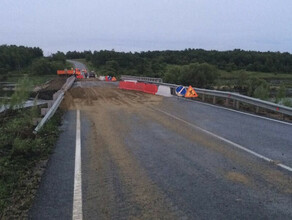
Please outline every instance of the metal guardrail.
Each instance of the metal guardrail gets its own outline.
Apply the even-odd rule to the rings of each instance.
[[[121,77],[122,80],[135,80],[139,81],[152,82],[161,83],[164,81],[160,78],[144,77],[135,76],[123,75]]]
[[[52,106],[44,117],[37,126],[34,130],[34,133],[37,133],[43,126],[54,114],[62,101],[64,97],[64,92],[61,92],[59,96]]]
[[[221,91],[198,88],[193,87],[197,93],[202,95],[202,99],[204,102],[206,94],[208,96],[213,96],[213,103],[215,103],[216,97],[225,98],[227,103],[229,99],[230,100],[234,100],[235,107],[238,109],[239,107],[239,103],[244,103],[252,105],[256,107],[256,111],[258,112],[260,108],[267,109],[272,111],[281,113],[287,115],[292,116],[292,108],[285,106],[266,101],[242,95],[237,93]],[[179,86],[180,85],[166,83],[158,82],[154,82],[155,84],[160,85],[168,86],[172,89],[172,93],[175,94],[173,90]],[[146,82],[151,82],[146,80],[141,79],[146,77],[136,77],[138,82],[139,81]]]
[[[62,87],[57,93],[59,93],[59,94],[51,108],[48,111],[34,130],[34,133],[37,133],[43,126],[54,114],[58,108],[62,101],[64,97],[65,92],[69,89],[70,89],[73,84],[75,80],[75,78],[74,76],[70,76],[72,77],[68,78],[66,82]]]

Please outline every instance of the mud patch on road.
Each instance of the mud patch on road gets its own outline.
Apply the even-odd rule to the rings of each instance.
[[[94,106],[99,107],[105,104],[108,104],[116,106],[125,107],[129,107],[129,110],[135,107],[140,107],[159,103],[162,99],[162,97],[156,96],[135,91],[129,91],[123,90],[113,87],[94,87],[90,88],[76,87],[69,90],[66,94],[61,106],[62,109],[70,110],[79,109],[83,109],[90,106]]]
[[[242,183],[243,184],[248,185],[249,183],[249,179],[244,175],[237,172],[229,172],[226,174],[226,178],[234,182]]]
[[[147,106],[161,103],[162,97],[152,95],[139,92],[121,90],[114,87],[94,87],[86,88],[82,87],[76,87],[69,90],[66,94],[64,100],[60,107],[64,109],[79,109],[92,123],[90,134],[86,146],[86,163],[83,168],[87,174],[83,174],[87,184],[84,196],[84,208],[85,218],[89,219],[93,217],[97,219],[176,219],[182,215],[177,215],[175,209],[155,183],[151,180],[135,158],[132,152],[129,151],[124,143],[130,126],[129,121],[126,117],[130,117],[132,112],[139,112]]]

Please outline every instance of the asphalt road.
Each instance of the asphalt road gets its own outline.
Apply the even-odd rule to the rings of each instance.
[[[81,110],[81,144],[82,210],[84,219],[292,219],[292,172],[276,165],[280,163],[292,167],[292,125],[256,117],[197,102],[190,102],[173,97],[167,98],[145,94],[138,92],[120,90],[116,88],[117,83],[96,82],[91,80],[78,82],[67,94],[61,107],[67,111],[64,117],[63,132],[43,178],[35,203],[30,212],[30,219],[72,219],[73,206],[75,145],[76,134],[76,111]],[[275,162],[268,162],[234,146],[234,143],[269,158]]]
[[[71,63],[75,66],[75,68],[81,69],[79,70],[86,69],[88,73],[88,70],[86,66],[82,63],[77,61],[71,60],[66,60]]]

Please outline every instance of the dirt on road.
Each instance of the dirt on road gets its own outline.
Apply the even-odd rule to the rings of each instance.
[[[61,108],[69,110],[75,109],[79,109],[89,117],[92,122],[88,145],[86,152],[88,160],[84,164],[84,169],[88,173],[84,176],[87,187],[85,191],[84,218],[91,218],[93,216],[97,219],[177,219],[178,215],[174,212],[175,208],[171,204],[164,196],[160,190],[147,175],[139,163],[127,149],[124,143],[124,137],[126,136],[128,127],[116,122],[120,111],[132,112],[139,111],[146,106],[159,104],[161,97],[137,92],[121,90],[117,88],[84,88],[78,87],[70,90],[66,95],[62,103]]]
[[[265,163],[259,163],[256,159],[242,153],[222,142],[188,126],[181,122],[159,113],[154,109],[160,107],[163,102],[163,97],[132,91],[121,90],[115,87],[84,87],[74,87],[67,92],[61,107],[66,110],[72,110],[79,109],[89,120],[91,124],[86,145],[82,149],[84,155],[82,164],[84,189],[83,202],[84,219],[186,219],[185,213],[170,199],[159,185],[150,177],[149,173],[136,155],[135,146],[131,151],[127,145],[127,138],[132,131],[133,125],[131,125],[132,118],[137,116],[142,127],[144,123],[152,122],[160,125],[169,131],[179,135],[192,143],[196,143],[229,163],[235,164],[233,168],[221,168],[213,165],[208,172],[213,172],[232,185],[236,184],[256,192],[265,191],[269,192],[272,188],[282,193],[291,194],[291,178],[278,170],[270,169],[270,165]],[[200,164],[200,156],[193,162]],[[189,170],[189,175],[193,175],[193,170]],[[159,175],[159,172],[152,175]],[[170,191],[169,194],[176,193]]]

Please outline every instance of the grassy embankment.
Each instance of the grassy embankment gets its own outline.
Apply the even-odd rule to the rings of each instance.
[[[44,127],[37,135],[33,135],[34,124],[32,118],[38,117],[38,112],[37,108],[22,110],[10,111],[0,116],[0,218],[13,218],[25,214],[25,211],[30,207],[34,195],[39,183],[43,168],[47,159],[53,148],[59,133],[58,129],[61,119],[61,112],[57,112],[55,115]]]
[[[55,115],[43,128],[38,134],[34,135],[33,130],[36,125],[33,119],[40,118],[40,110],[36,107],[29,109],[12,110],[14,106],[20,106],[29,98],[30,92],[34,86],[57,77],[55,74],[45,75],[10,74],[6,81],[13,82],[17,82],[17,86],[15,91],[5,104],[10,105],[10,110],[0,114],[0,219],[13,218],[21,218],[26,213],[32,202],[35,192],[38,187],[39,181],[46,162],[56,142],[59,132],[58,126],[60,125],[62,113],[59,110]],[[20,78],[22,80],[16,80]]]

